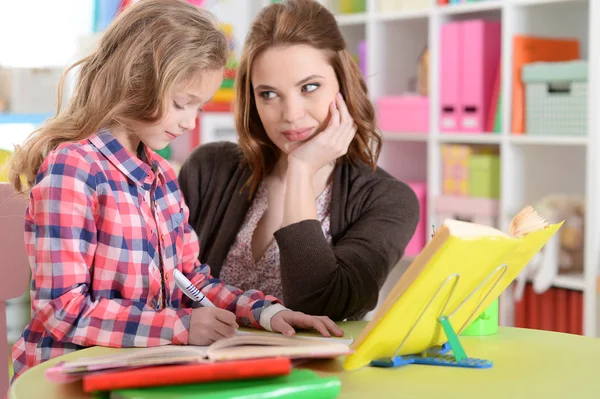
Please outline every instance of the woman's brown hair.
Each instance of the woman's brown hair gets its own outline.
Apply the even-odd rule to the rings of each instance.
[[[102,129],[120,125],[130,132],[138,123],[155,123],[161,119],[169,104],[167,100],[173,85],[200,78],[202,71],[219,70],[225,66],[228,54],[227,39],[210,13],[183,0],[142,0],[126,8],[107,29],[95,51],[66,70],[59,84],[58,107],[56,115],[38,130],[32,133],[23,145],[17,147],[9,165],[9,180],[17,191],[23,192],[32,187],[38,170],[47,154],[64,142],[76,141],[87,138]],[[73,94],[65,110],[60,110],[62,88],[66,74],[75,67],[79,67],[77,82]],[[24,187],[22,178],[26,181],[28,187]]]
[[[279,156],[279,150],[269,139],[259,117],[254,97],[251,79],[251,68],[256,57],[271,47],[304,44],[325,51],[334,70],[349,111],[357,126],[357,133],[343,159],[353,162],[361,161],[375,169],[381,148],[381,138],[376,128],[374,109],[369,99],[367,87],[361,75],[360,69],[347,50],[345,41],[333,15],[318,2],[310,0],[288,0],[265,7],[257,16],[250,27],[241,55],[236,83],[236,104],[234,112],[239,144],[252,173],[248,183],[251,194],[255,192],[264,176],[271,172]]]

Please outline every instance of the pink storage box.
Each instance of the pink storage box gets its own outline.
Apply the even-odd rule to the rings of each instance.
[[[419,202],[420,210],[420,218],[414,234],[411,240],[405,250],[405,256],[414,256],[418,255],[426,244],[427,226],[426,198],[427,186],[427,182],[407,182],[407,184],[414,192]]]
[[[441,132],[481,133],[487,131],[487,121],[490,114],[496,112],[489,109],[493,101],[494,89],[499,69],[501,50],[501,24],[497,21],[478,19],[476,20],[456,21],[443,24],[441,30],[440,55],[442,68],[440,78],[440,128]]]
[[[411,95],[403,95],[399,96],[392,96],[380,97],[377,101],[378,121],[378,125],[381,130],[391,132],[420,132],[427,133],[429,130],[429,97],[425,96]]]

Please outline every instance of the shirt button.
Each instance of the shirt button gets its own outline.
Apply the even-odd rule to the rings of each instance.
[[[164,236],[165,235],[161,234],[161,240],[164,241]]]
[[[154,201],[154,207],[157,207],[157,201]]]

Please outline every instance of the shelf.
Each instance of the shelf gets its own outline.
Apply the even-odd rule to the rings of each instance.
[[[551,286],[555,288],[561,288],[571,290],[579,291],[583,291],[585,287],[584,277],[582,273],[566,273],[557,275],[552,282]],[[533,277],[528,277],[527,280],[529,283],[533,283]]]
[[[340,14],[336,15],[336,19],[339,26],[343,27],[344,26],[348,26],[364,24],[368,21],[368,17],[367,13],[358,13],[354,14]]]
[[[566,274],[558,275],[554,280],[552,286],[559,288],[571,289],[572,290],[583,291],[585,287],[584,277],[582,273],[574,273],[572,274]]]
[[[509,139],[510,142],[515,144],[522,145],[556,145],[579,146],[583,146],[587,145],[588,141],[588,137],[552,136],[538,136],[516,135],[511,135]]]
[[[498,134],[486,133],[440,133],[439,138],[439,142],[444,143],[453,143],[476,144],[482,143],[485,144],[500,144],[502,140],[502,135]]]
[[[540,5],[556,3],[569,3],[582,2],[586,0],[512,0],[512,4],[519,6]]]
[[[482,143],[483,144],[500,144],[502,141],[502,135],[498,134],[484,133],[476,133],[472,134],[460,133],[441,133],[437,138],[440,143],[453,143],[476,144]],[[405,132],[391,132],[387,131],[383,133],[383,139],[387,141],[428,141],[431,135],[427,133]]]
[[[436,8],[441,15],[453,15],[470,13],[502,9],[504,3],[499,0],[490,0],[488,1],[472,3],[463,3],[456,5],[437,6]]]
[[[383,132],[383,139],[386,141],[422,141],[424,142],[428,140],[429,134],[427,133],[416,133],[394,132]]]
[[[428,18],[431,12],[431,8],[427,8],[423,9],[407,11],[397,11],[382,13],[384,12],[377,13],[374,20],[383,22],[398,21],[418,19],[423,19]]]

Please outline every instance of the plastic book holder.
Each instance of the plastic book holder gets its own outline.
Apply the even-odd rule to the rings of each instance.
[[[490,368],[494,364],[489,360],[480,359],[468,357],[458,337],[474,319],[482,305],[506,272],[509,267],[506,263],[497,268],[478,286],[449,314],[445,315],[446,307],[453,294],[460,276],[459,274],[450,275],[440,286],[432,297],[411,328],[392,357],[380,359],[371,362],[370,366],[377,367],[394,368],[410,364],[416,364],[472,368]],[[448,341],[440,347],[434,347],[420,354],[400,356],[397,355],[408,338],[444,286],[454,280],[454,284],[438,318]],[[495,282],[461,328],[456,332],[450,322],[451,317],[496,274],[499,274]]]

